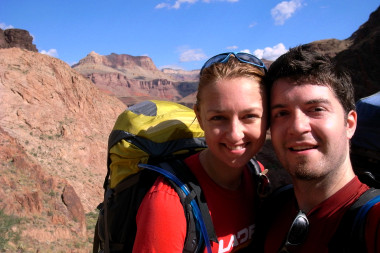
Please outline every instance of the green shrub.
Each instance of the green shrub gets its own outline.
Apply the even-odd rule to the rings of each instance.
[[[87,230],[91,231],[95,229],[95,227],[97,220],[99,212],[97,209],[96,210],[92,212],[86,213],[86,218]]]
[[[18,217],[13,215],[9,215],[5,214],[3,210],[1,208],[0,213],[0,251],[5,250],[5,248],[8,242],[11,241],[17,244],[17,243],[20,239],[21,233],[20,231],[13,231],[12,228],[13,226],[18,224],[21,222],[21,218]]]

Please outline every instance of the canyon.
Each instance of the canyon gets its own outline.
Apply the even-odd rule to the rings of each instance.
[[[134,56],[120,52],[120,54],[100,55],[95,52],[89,52],[87,56],[72,66],[56,58],[39,53],[28,31],[19,29],[0,30],[0,141],[0,221],[9,223],[6,231],[1,231],[6,244],[0,246],[6,252],[90,252],[97,212],[96,208],[103,198],[103,183],[106,173],[108,136],[118,115],[128,106],[147,99],[156,99],[176,101],[191,107],[195,101],[199,70],[186,71],[182,70],[166,69],[159,70],[148,56]],[[356,99],[370,95],[380,90],[380,8],[370,15],[368,20],[346,40],[328,39],[311,42],[306,46],[330,56],[349,69],[355,86]],[[281,184],[289,179],[275,158],[269,136],[266,143],[257,158],[268,168],[278,168],[269,172],[272,180],[275,184]],[[265,60],[265,64],[269,67],[271,62]]]

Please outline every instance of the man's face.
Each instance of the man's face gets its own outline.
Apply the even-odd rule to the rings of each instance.
[[[281,163],[294,179],[307,180],[321,179],[332,173],[338,173],[350,166],[349,153],[349,140],[352,136],[356,127],[356,113],[352,110],[346,118],[343,108],[329,87],[306,82],[301,84],[295,84],[289,79],[282,79],[276,80],[273,86],[271,94],[271,132],[273,145],[277,155]]]

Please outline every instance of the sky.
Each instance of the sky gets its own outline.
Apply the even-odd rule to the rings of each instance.
[[[290,48],[313,41],[333,38],[341,40],[347,38],[368,20],[370,14],[380,6],[380,0],[287,0],[283,1],[267,0],[64,0],[0,0],[0,28],[4,30],[12,28],[26,29],[33,37],[33,41],[39,52],[61,59],[71,66],[93,51],[101,55],[124,54],[135,56],[149,56],[158,69],[167,68],[190,70],[200,69],[207,59],[217,54],[225,52],[247,52],[268,60],[274,60]]]

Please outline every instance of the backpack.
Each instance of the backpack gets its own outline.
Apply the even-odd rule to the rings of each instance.
[[[356,174],[361,181],[371,187],[372,187],[359,197],[351,207],[346,211],[334,236],[329,245],[329,250],[333,253],[366,252],[365,233],[366,215],[372,206],[380,202],[380,91],[370,96],[361,99],[356,102],[356,109],[358,116],[358,121],[357,128],[351,142],[351,149],[350,156],[353,167]]]
[[[103,186],[105,190],[104,201],[98,206],[99,214],[94,236],[93,252],[132,252],[136,231],[136,222],[135,218],[139,207],[145,195],[149,190],[159,175],[163,175],[176,191],[183,206],[187,223],[187,231],[183,252],[199,252],[205,248],[211,253],[210,241],[218,242],[207,205],[198,182],[184,162],[183,159],[206,148],[204,134],[197,121],[194,111],[187,107],[173,102],[153,100],[149,100],[133,105],[120,114],[109,137],[108,146],[108,160],[107,173]],[[265,195],[264,190],[269,191],[269,183],[266,176],[261,174],[261,168],[255,159],[248,164],[261,195]]]
[[[357,127],[354,135],[351,141],[351,159],[355,172],[361,181],[376,188],[380,188],[380,91],[370,96],[359,99],[356,103],[357,119]]]
[[[338,253],[346,253],[367,252],[365,238],[365,232],[366,216],[369,210],[376,204],[380,202],[380,189],[370,188],[356,200],[352,206],[348,209],[344,215],[336,232],[329,244],[329,252]]]
[[[370,188],[357,199],[345,213],[333,237],[330,241],[328,247],[330,253],[351,253],[366,252],[365,232],[366,216],[368,212],[375,204],[380,203],[380,189]],[[257,225],[260,229],[259,233],[255,234],[254,242],[252,244],[252,249],[255,252],[264,252],[264,242],[269,226],[268,222],[278,210],[281,210],[282,206],[290,200],[294,195],[293,184],[288,184],[277,188],[264,200],[261,211],[259,221]]]

